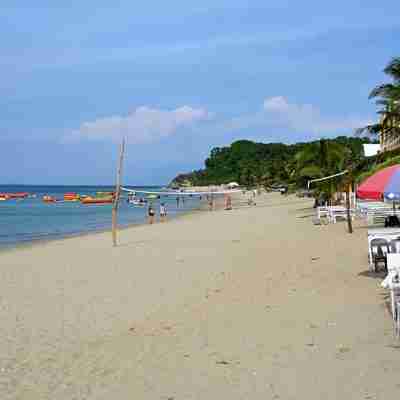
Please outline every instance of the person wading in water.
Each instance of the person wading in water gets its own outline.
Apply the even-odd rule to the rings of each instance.
[[[153,224],[154,223],[155,211],[152,205],[153,204],[150,204],[148,210],[148,220],[149,224]]]

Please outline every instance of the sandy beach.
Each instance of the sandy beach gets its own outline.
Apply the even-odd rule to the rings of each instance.
[[[119,233],[120,245],[112,249],[110,233],[88,235],[0,253],[0,400],[140,399],[144,400],[235,399],[316,399],[389,399],[400,393],[400,344],[393,336],[392,321],[385,304],[385,291],[379,288],[380,279],[368,273],[366,229],[358,224],[353,235],[348,234],[344,223],[326,226],[314,226],[311,220],[312,200],[268,194],[257,199],[257,206],[217,212],[198,212],[161,224],[125,229]]]

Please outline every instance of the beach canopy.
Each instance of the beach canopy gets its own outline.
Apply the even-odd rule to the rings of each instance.
[[[236,182],[231,182],[226,185],[230,188],[237,187],[239,187],[239,184]]]
[[[357,189],[357,197],[361,199],[370,200],[383,200],[400,201],[400,163],[383,169],[377,172],[365,180]]]

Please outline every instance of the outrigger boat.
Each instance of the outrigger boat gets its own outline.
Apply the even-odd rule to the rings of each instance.
[[[64,196],[64,201],[73,202],[79,201],[80,199],[80,195],[76,193],[65,193]]]
[[[0,198],[9,199],[23,199],[28,197],[29,195],[29,193],[25,192],[17,192],[15,193],[0,193]]]
[[[48,203],[55,203],[57,201],[55,197],[47,195],[44,195],[42,199],[43,202]]]
[[[137,206],[145,206],[147,202],[145,199],[136,197],[129,197],[127,201],[130,204]]]
[[[114,200],[114,198],[112,197],[91,197],[89,196],[81,199],[81,203],[86,205],[101,204],[112,204]]]

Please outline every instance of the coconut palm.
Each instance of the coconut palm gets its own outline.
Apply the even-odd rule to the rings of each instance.
[[[348,152],[344,146],[330,140],[322,139],[320,141],[311,143],[295,155],[297,166],[296,174],[298,179],[298,184],[305,185],[307,181],[314,178],[318,178],[334,174],[342,171],[345,167]],[[318,183],[317,193],[325,193],[329,199],[336,190],[337,183],[336,180],[329,180]]]
[[[317,142],[312,142],[301,151],[296,154],[295,158],[297,165],[297,173],[298,177],[316,178],[335,173],[341,171],[343,168],[346,156],[346,149],[342,145],[326,139],[322,139]]]
[[[377,98],[376,103],[379,107],[377,112],[380,116],[380,122],[366,126],[357,130],[358,134],[366,133],[375,136],[382,134],[390,138],[400,138],[400,57],[395,57],[391,61],[383,71],[392,78],[392,83],[386,83],[378,86],[371,91],[369,98]]]

